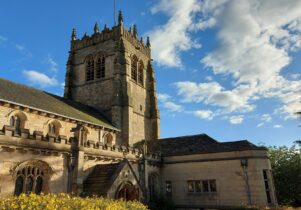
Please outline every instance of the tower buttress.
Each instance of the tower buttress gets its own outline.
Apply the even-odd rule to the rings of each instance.
[[[105,24],[103,31],[99,32],[99,27],[97,22],[94,27],[94,33],[90,36],[85,34],[82,39],[77,39],[75,31],[73,29],[71,40],[71,47],[67,64],[64,97],[93,107],[104,113],[107,117],[120,131],[117,137],[117,143],[123,145],[131,145],[139,141],[159,138],[159,112],[157,104],[154,71],[151,62],[151,52],[149,38],[144,45],[142,37],[139,41],[136,24],[131,32],[126,29],[123,23],[123,17],[121,12],[119,12],[118,25],[109,29]]]

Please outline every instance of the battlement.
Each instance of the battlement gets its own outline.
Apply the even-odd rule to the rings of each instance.
[[[91,36],[86,33],[84,34],[82,38],[77,38],[76,32],[73,28],[71,39],[71,51],[79,50],[88,47],[95,45],[99,43],[104,42],[110,40],[118,41],[122,37],[133,45],[138,50],[149,57],[150,57],[151,53],[151,48],[150,41],[148,37],[147,38],[146,42],[144,42],[143,38],[138,36],[137,27],[136,25],[133,26],[133,30],[131,26],[128,31],[123,23],[123,18],[121,12],[119,14],[119,18],[118,25],[111,28],[108,28],[106,24],[105,24],[103,29],[101,32],[99,29],[98,23],[95,24],[94,28],[94,32]]]
[[[75,139],[71,136],[69,139],[65,136],[59,135],[60,136],[45,135],[40,131],[33,131],[31,135],[28,129],[21,129],[20,133],[15,132],[15,128],[8,125],[4,125],[2,130],[0,130],[0,149],[9,152],[18,152],[25,153],[29,152],[37,155],[41,154],[58,156],[61,155],[70,155],[72,151],[72,143]],[[84,146],[79,150],[83,150],[85,154],[86,160],[88,160],[117,161],[121,160],[125,158],[131,161],[136,161],[140,156],[141,152],[137,149],[130,147],[115,145],[104,144],[90,140],[87,140]]]

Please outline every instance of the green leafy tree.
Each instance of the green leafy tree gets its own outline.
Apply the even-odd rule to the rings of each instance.
[[[290,148],[285,146],[277,147],[269,147],[269,155],[273,172],[274,182],[276,190],[277,199],[279,204],[282,205],[301,206],[301,147],[300,143],[296,141],[294,145]]]

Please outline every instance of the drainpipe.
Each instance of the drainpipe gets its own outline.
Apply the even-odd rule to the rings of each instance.
[[[243,170],[243,174],[246,186],[246,192],[248,200],[248,205],[252,205],[251,193],[250,188],[249,182],[249,178],[247,170],[248,164],[248,159],[241,159],[241,166]]]

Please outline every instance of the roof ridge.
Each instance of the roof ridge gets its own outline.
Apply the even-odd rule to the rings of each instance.
[[[8,80],[0,77],[0,100],[9,103],[27,107],[32,109],[37,110],[67,118],[75,120],[86,123],[90,123],[95,125],[103,126],[112,129],[116,129],[118,130],[104,114],[102,111],[90,106],[49,92],[45,91],[23,84],[13,81]]]

